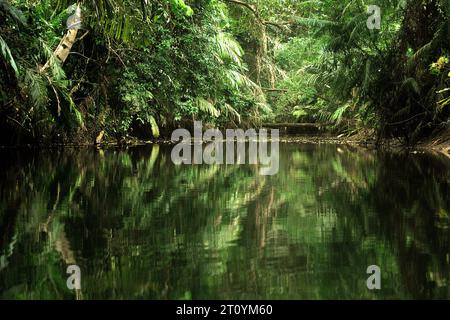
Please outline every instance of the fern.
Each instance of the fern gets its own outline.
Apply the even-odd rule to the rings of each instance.
[[[205,99],[200,97],[195,100],[195,102],[199,110],[216,118],[220,116],[220,111],[215,108],[213,104],[209,101]]]
[[[40,108],[45,107],[48,101],[48,92],[46,84],[42,75],[38,74],[35,69],[27,68],[24,73],[23,84],[23,88],[27,91],[29,96],[31,100],[32,105],[36,108]]]
[[[408,71],[412,71],[419,64],[426,60],[430,55],[431,53],[432,45],[432,41],[430,41],[430,42],[426,44],[419,49],[408,59],[407,64],[407,69]]]
[[[294,107],[292,114],[296,119],[298,121],[302,119],[304,117],[308,115],[308,113],[304,108],[300,107],[296,106],[298,107]]]
[[[405,88],[406,87],[412,89],[416,94],[420,94],[420,87],[418,83],[415,78],[410,77],[406,79],[402,82],[401,88]]]
[[[229,34],[224,32],[219,32],[214,38],[214,42],[216,49],[216,57],[220,63],[225,63],[230,62],[242,68],[242,61],[241,59],[243,54],[243,50],[239,43]]]
[[[336,109],[336,111],[331,115],[330,120],[336,123],[337,124],[341,123],[342,120],[345,113],[349,108],[351,105],[348,103]]]
[[[65,101],[69,104],[69,109],[62,109],[62,113],[63,111],[65,113],[67,118],[75,120],[75,121],[79,127],[85,127],[83,115],[81,113],[78,109],[70,94],[70,93],[66,88],[59,86],[58,85],[57,89],[59,93],[63,96]]]
[[[235,110],[237,109],[235,109],[230,105],[226,103],[225,106],[225,110],[229,113],[230,113],[235,116],[239,124],[240,122],[241,124],[241,115]]]
[[[42,51],[50,67],[52,78],[56,81],[61,80],[66,78],[65,72],[64,71],[61,65],[56,56],[55,56],[53,51],[44,40],[41,39],[40,42],[43,50]]]

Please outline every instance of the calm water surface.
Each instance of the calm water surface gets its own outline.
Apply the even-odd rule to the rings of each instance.
[[[404,155],[382,154],[340,146],[284,144],[280,148],[280,172],[272,177],[260,176],[257,166],[174,166],[171,161],[169,148],[155,146],[115,150],[8,151],[0,151],[0,298],[25,299],[239,299],[396,299],[417,298],[450,299],[450,165],[448,160],[426,155]],[[66,267],[73,264],[80,266],[82,273],[82,289],[78,293],[67,289]],[[379,265],[382,272],[382,290],[368,291],[366,270],[369,265]]]

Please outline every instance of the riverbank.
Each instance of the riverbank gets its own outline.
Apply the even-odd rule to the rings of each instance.
[[[447,125],[447,128],[438,134],[429,138],[425,139],[419,143],[417,147],[421,149],[425,149],[425,150],[444,154],[445,155],[449,158],[450,158],[450,125]]]
[[[386,139],[382,140],[377,143],[374,133],[364,130],[354,135],[348,136],[341,134],[302,135],[294,136],[284,136],[280,138],[280,141],[289,143],[314,144],[331,144],[357,146],[369,149],[374,149],[404,152],[429,152],[444,155],[450,159],[450,125],[446,129],[430,137],[421,139],[417,144],[411,147],[407,147],[400,139]]]
[[[372,150],[377,149],[383,150],[417,152],[429,152],[442,154],[446,156],[450,159],[450,125],[446,129],[435,135],[421,140],[414,147],[407,147],[398,139],[387,139],[380,141],[378,145],[373,131],[364,130],[352,135],[326,133],[304,134],[284,134],[279,138],[281,143],[304,144],[324,144],[347,145],[356,147],[360,147]],[[29,144],[17,146],[0,146],[0,149],[29,148],[66,148],[95,147],[99,148],[120,147],[127,147],[151,145],[172,145],[176,143],[164,138],[149,140],[144,140],[133,137],[129,137],[118,142],[113,139],[105,139],[100,143],[65,143],[43,144]]]

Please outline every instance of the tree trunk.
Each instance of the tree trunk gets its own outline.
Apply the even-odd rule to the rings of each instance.
[[[81,24],[81,9],[79,4],[76,9],[76,13],[68,19],[68,31],[61,40],[58,46],[51,57],[55,59],[62,65],[65,61],[70,53],[72,47],[75,42],[77,34]],[[46,63],[40,70],[41,73],[45,72],[49,68],[51,63],[51,58]]]

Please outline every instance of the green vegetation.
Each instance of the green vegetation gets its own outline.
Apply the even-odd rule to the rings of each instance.
[[[139,0],[72,1],[68,0],[0,0],[0,122],[2,144],[69,142],[94,142],[100,133],[110,140],[122,141],[132,137],[147,139],[167,136],[175,127],[192,127],[193,120],[202,120],[211,126],[226,127],[242,127],[257,126],[264,122],[316,122],[349,134],[368,128],[379,138],[397,137],[410,144],[443,128],[450,114],[449,78],[450,64],[449,20],[450,6],[447,0],[376,0],[382,12],[381,29],[370,30],[366,25],[369,15],[366,1],[301,0]],[[76,10],[77,5],[81,7],[82,29],[67,31],[65,22]]]
[[[449,280],[450,202],[448,195],[450,176],[448,162],[428,156],[381,155],[348,147],[283,144],[281,148],[280,173],[272,177],[260,176],[256,166],[175,166],[170,159],[171,147],[134,147],[126,151],[85,149],[29,154],[1,151],[2,163],[0,197],[0,299],[350,299],[448,299],[450,292]],[[366,286],[366,267],[375,263],[382,268],[382,291],[369,291]],[[67,265],[79,265],[82,272],[82,292],[74,292],[66,287]]]
[[[446,161],[421,154],[389,155],[338,145],[280,144],[280,173],[273,176],[259,176],[258,165],[215,165],[175,166],[168,147],[156,143],[151,146],[128,148],[50,148],[43,151],[0,148],[0,298],[27,299],[75,298],[80,299],[121,298],[188,299],[328,299],[449,298],[450,172]],[[450,1],[443,0],[0,0],[0,145],[100,144],[108,141],[127,145],[139,140],[167,139],[175,128],[192,129],[194,121],[203,120],[203,128],[254,128],[292,125],[303,130],[326,128],[337,135],[399,140],[409,146],[449,128],[450,107]],[[367,266],[375,263],[382,268],[383,291],[369,291],[365,285]],[[82,290],[72,291],[66,287],[66,266],[76,264],[82,268]],[[369,29],[371,4],[381,8],[380,29]]]

